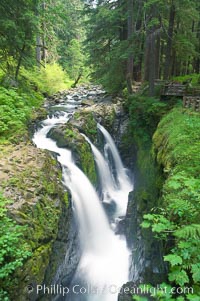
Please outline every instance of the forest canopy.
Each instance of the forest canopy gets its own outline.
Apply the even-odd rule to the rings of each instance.
[[[0,4],[0,16],[1,20],[0,31],[0,54],[1,70],[6,74],[6,78],[18,79],[21,66],[27,68],[44,67],[49,63],[59,63],[71,78],[75,79],[86,70],[93,80],[104,85],[108,91],[118,92],[126,86],[131,94],[132,85],[133,81],[147,81],[150,85],[150,94],[154,95],[154,85],[155,79],[163,79],[167,80],[175,76],[181,76],[194,73],[199,73],[200,65],[200,22],[199,18],[200,12],[200,5],[198,0],[150,0],[146,1],[140,0],[120,0],[112,1],[102,0],[96,1],[66,0],[52,0],[6,1],[2,0]]]

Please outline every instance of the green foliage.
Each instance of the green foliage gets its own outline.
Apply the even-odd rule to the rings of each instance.
[[[32,90],[28,90],[24,92],[22,88],[11,89],[7,89],[0,86],[0,133],[1,139],[5,139],[12,138],[12,136],[16,136],[20,134],[21,138],[26,133],[27,127],[27,122],[31,117],[35,109],[41,105],[42,101],[42,97],[37,93]]]
[[[155,95],[154,86],[154,79],[170,78],[177,75],[184,75],[192,73],[199,73],[199,6],[197,0],[187,0],[167,1],[167,4],[161,0],[133,1],[111,1],[101,0],[92,5],[92,0],[86,3],[86,11],[88,15],[87,25],[87,50],[89,54],[89,62],[93,71],[92,78],[104,85],[108,91],[118,92],[127,85],[131,93],[131,82],[148,80],[152,96]]]
[[[67,59],[65,59],[65,69],[68,71],[70,78],[75,80],[79,75],[80,74],[82,74],[84,69],[84,57],[82,49],[82,46],[79,40],[75,39],[72,39],[69,44],[66,51],[67,52],[66,55]]]
[[[148,301],[148,299],[146,297],[134,296],[131,298],[136,301]]]
[[[0,4],[0,16],[1,20],[0,29],[1,34],[0,37],[0,56],[2,68],[6,70],[8,74],[12,75],[13,78],[17,79],[18,73],[18,67],[22,65],[30,66],[32,61],[34,60],[34,47],[33,49],[35,35],[34,34],[37,29],[37,21],[35,1],[29,0],[31,1],[19,0],[18,2],[10,0],[2,0]]]
[[[17,223],[7,216],[7,210],[5,207],[10,201],[4,198],[0,192],[0,226],[1,230],[0,245],[0,287],[1,285],[0,296],[5,299],[0,300],[9,300],[6,291],[10,285],[12,285],[13,280],[14,280],[12,276],[16,269],[22,266],[24,261],[28,258],[31,254],[27,246],[23,242],[22,240],[25,227],[15,224]]]
[[[70,87],[72,83],[69,78],[66,74],[58,64],[48,64],[45,68],[41,68],[41,70],[36,69],[34,70],[29,70],[22,67],[21,73],[19,79],[19,87],[14,89],[7,89],[0,86],[0,132],[1,138],[9,138],[15,135],[21,134],[21,136],[25,135],[27,129],[26,125],[28,120],[30,119],[34,112],[34,110],[41,106],[43,101],[42,92],[50,95],[60,90],[66,89]]]
[[[188,239],[191,237],[195,239],[199,239],[200,237],[200,224],[192,224],[188,225],[178,229],[175,233],[175,236],[179,238]]]
[[[45,68],[43,67],[42,66],[39,70],[38,68],[26,69],[22,67],[19,79],[20,87],[22,90],[27,92],[34,96],[38,97],[38,95],[44,94],[51,95],[59,91],[64,90],[69,88],[73,82],[69,77],[65,70],[63,70],[61,66],[59,64],[55,63],[50,63],[52,64],[47,64]],[[41,100],[40,103],[41,105]]]
[[[86,26],[87,30],[86,50],[88,51],[89,55],[88,63],[90,64],[92,72],[91,76],[93,80],[103,85],[106,89],[108,91],[113,93],[121,91],[125,86],[125,70],[124,66],[128,56],[127,49],[128,46],[127,41],[120,40],[120,28],[123,28],[125,18],[124,15],[125,14],[124,7],[117,2],[113,3],[104,1],[94,7],[86,5],[86,10],[88,18]]]
[[[168,276],[169,276],[169,280],[170,282],[174,282],[181,286],[183,286],[187,283],[189,283],[189,278],[185,270],[180,267],[173,267],[172,263],[170,262],[172,267],[171,270],[171,271]]]
[[[31,110],[28,102],[29,100],[27,96],[28,95],[20,95],[13,89],[8,90],[4,88],[0,88],[0,132],[1,136],[5,136],[7,137],[13,133],[19,132],[24,129],[24,125],[30,115]]]
[[[69,78],[67,74],[65,72],[58,64],[54,63],[50,64],[47,64],[45,68],[41,68],[40,73],[39,71],[37,83],[40,91],[46,93],[50,95],[62,90],[69,88],[72,83]]]
[[[151,153],[151,136],[159,121],[168,108],[166,104],[160,102],[156,99],[137,95],[129,97],[126,103],[126,108],[129,113],[129,128],[126,139],[127,139],[126,143],[128,146],[127,152],[130,152],[130,145],[134,144],[136,161],[135,168],[136,182],[134,192],[134,199],[138,206],[138,211],[142,214],[149,212],[151,208],[158,205],[158,199],[163,180],[159,170],[155,164],[154,160]],[[161,229],[165,228],[167,231],[168,223],[165,223],[157,218],[155,228],[161,227]],[[153,222],[147,218],[143,224],[144,228],[148,229]],[[149,230],[148,234],[144,233],[144,235],[150,236]]]
[[[181,262],[183,262],[181,257],[177,255],[173,254],[168,254],[170,255],[164,256],[164,260],[170,262],[171,266],[173,266],[178,265],[183,263]]]
[[[143,216],[144,220],[141,225],[144,228],[152,228],[152,232],[156,233],[157,234],[156,237],[162,239],[166,238],[169,234],[169,233],[173,232],[176,227],[176,226],[167,219],[164,215],[165,214],[146,214]]]
[[[82,112],[82,114],[76,113],[74,114],[74,118],[77,120],[83,120],[82,129],[81,127],[82,132],[88,136],[92,141],[95,141],[97,133],[96,121],[95,120],[93,114],[90,112]]]
[[[106,90],[110,93],[115,93],[119,92],[126,86],[126,82],[124,76],[124,68],[123,64],[125,59],[124,57],[124,53],[126,50],[127,46],[128,45],[122,42],[117,42],[113,47],[112,51],[110,51],[106,58],[104,58],[105,62],[103,67],[99,68],[96,72],[92,74],[93,78],[95,78],[97,83],[98,83],[104,86]],[[116,65],[116,61],[118,62]]]
[[[181,83],[185,82],[190,79],[191,79],[191,85],[194,86],[199,86],[200,84],[200,75],[197,73],[193,74],[192,74],[180,76],[173,77],[174,80]]]
[[[142,140],[146,141],[150,139],[152,135],[155,130],[157,125],[161,118],[166,112],[168,108],[167,104],[160,101],[156,99],[148,97],[145,97],[137,95],[138,96],[130,96],[128,99],[126,106],[127,106],[129,110],[130,120],[130,125],[133,130]]]
[[[65,131],[65,138],[71,138],[69,139],[73,138],[76,138],[77,135],[76,134],[74,131],[68,128],[66,128]]]
[[[144,215],[144,220],[142,224],[143,228],[151,228],[158,238],[173,241],[173,244],[166,249],[165,261],[169,262],[170,267],[169,278],[170,282],[180,286],[187,284],[194,286],[196,293],[199,293],[200,283],[199,271],[200,263],[200,257],[199,253],[200,245],[200,228],[199,221],[200,199],[200,180],[199,176],[200,172],[200,159],[199,152],[200,130],[200,117],[199,113],[192,112],[181,109],[174,109],[161,120],[153,137],[154,147],[154,154],[159,164],[163,167],[167,177],[163,186],[163,192],[161,201],[163,208],[161,213]]]
[[[0,57],[1,67],[5,74],[4,84],[8,86],[17,86],[22,67],[28,68],[41,67],[42,70],[46,63],[51,64],[55,62],[59,62],[63,68],[67,69],[68,74],[75,76],[80,68],[83,65],[84,57],[81,45],[85,35],[82,24],[81,15],[83,4],[80,0],[57,0],[53,2],[50,0],[43,1],[37,0],[38,1],[31,0],[27,1],[23,0],[16,1],[10,0],[6,1],[2,0],[0,4],[0,15],[1,19],[0,30]],[[60,73],[58,79],[51,76],[51,71],[47,70],[42,76],[43,86],[47,85],[48,90],[43,92],[53,93],[61,89],[62,84],[58,85],[58,80],[63,77]],[[55,84],[60,87],[56,90],[51,87],[50,84],[45,82],[44,78],[52,80],[52,84],[57,83]],[[56,78],[59,72],[55,66],[51,66],[52,70]]]

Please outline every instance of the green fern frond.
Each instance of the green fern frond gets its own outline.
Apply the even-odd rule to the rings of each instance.
[[[193,224],[185,226],[180,229],[175,231],[174,235],[179,238],[186,239],[191,238],[195,239],[199,239],[200,237],[200,225],[198,224]]]

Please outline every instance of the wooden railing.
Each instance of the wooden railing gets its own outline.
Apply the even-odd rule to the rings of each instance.
[[[198,96],[191,96],[185,95],[183,98],[183,107],[187,108],[191,108],[195,110],[196,111],[200,111],[200,95]]]
[[[191,87],[188,83],[184,84],[173,82],[159,81],[158,83],[156,82],[157,85],[161,85],[163,86],[161,90],[161,99],[165,97],[170,96],[181,97],[183,100],[183,107],[187,108],[191,108],[195,110],[196,111],[200,111],[200,89]]]
[[[161,96],[175,96],[180,97],[184,96],[186,92],[187,86],[182,84],[171,82],[169,83],[165,83],[162,89],[161,90]]]

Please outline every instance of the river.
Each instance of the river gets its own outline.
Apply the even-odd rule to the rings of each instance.
[[[128,175],[127,171],[124,167],[114,141],[106,129],[101,125],[97,123],[97,127],[101,134],[104,140],[104,151],[100,150],[84,135],[86,141],[90,144],[95,160],[100,182],[100,191],[97,192],[84,173],[75,164],[71,150],[60,148],[56,145],[56,142],[47,137],[48,132],[55,126],[66,123],[71,117],[73,113],[81,103],[71,95],[67,100],[60,104],[61,109],[57,111],[55,105],[53,115],[42,122],[42,127],[34,133],[33,140],[37,147],[49,150],[57,154],[57,159],[62,166],[63,184],[71,192],[73,205],[74,214],[78,224],[81,253],[81,258],[66,295],[64,296],[59,295],[55,296],[55,300],[78,301],[117,301],[119,291],[122,285],[129,280],[130,251],[127,247],[125,236],[116,234],[116,231],[119,220],[125,215],[128,201],[128,194],[133,188],[131,181]],[[104,204],[113,204],[114,210],[112,216],[108,217],[106,213]],[[112,164],[108,158],[112,156]]]

